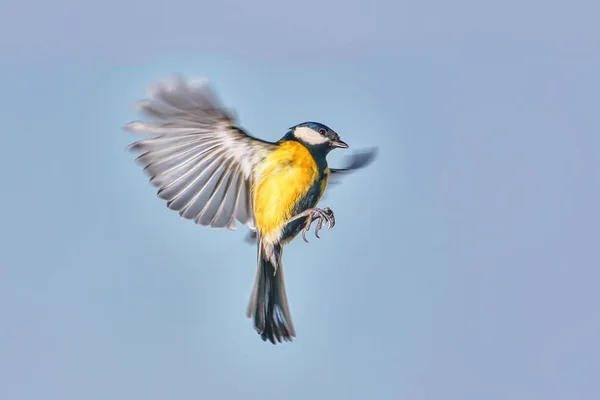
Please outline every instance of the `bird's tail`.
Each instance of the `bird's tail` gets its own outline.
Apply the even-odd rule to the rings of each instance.
[[[270,340],[273,344],[283,341],[291,341],[295,334],[287,299],[281,260],[282,254],[282,245],[274,245],[273,251],[266,251],[261,239],[258,245],[258,264],[256,277],[247,312],[248,317],[254,319],[254,326],[264,341]],[[266,253],[271,253],[269,258]]]

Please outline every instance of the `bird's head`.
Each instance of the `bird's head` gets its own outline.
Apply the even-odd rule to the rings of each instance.
[[[296,140],[310,147],[323,148],[327,153],[335,148],[347,148],[349,147],[345,142],[341,141],[339,135],[334,131],[325,125],[317,122],[305,122],[292,127],[291,126],[289,135]]]

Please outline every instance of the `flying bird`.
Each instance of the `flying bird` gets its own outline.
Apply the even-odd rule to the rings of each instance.
[[[349,147],[334,130],[319,122],[306,122],[293,126],[278,142],[269,142],[252,136],[242,129],[233,113],[222,105],[213,88],[207,80],[188,80],[178,75],[153,85],[148,92],[148,98],[137,103],[137,109],[150,121],[135,121],[125,125],[124,130],[146,137],[128,146],[130,150],[139,154],[136,160],[150,177],[150,183],[158,189],[158,196],[167,202],[168,208],[177,211],[182,218],[192,220],[199,225],[235,230],[237,222],[245,225],[256,239],[258,251],[256,276],[246,315],[253,320],[255,329],[265,342],[292,341],[296,335],[285,290],[282,259],[283,247],[301,233],[304,240],[312,224],[316,222],[315,235],[326,226],[329,230],[336,224],[332,209],[316,207],[329,181],[367,165],[373,160],[376,150],[372,149],[353,155],[345,168],[328,168],[326,157],[330,151]]]

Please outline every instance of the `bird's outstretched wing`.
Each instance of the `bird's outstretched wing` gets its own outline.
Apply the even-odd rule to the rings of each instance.
[[[128,131],[150,137],[133,143],[128,149],[141,154],[136,160],[150,177],[150,182],[158,189],[158,196],[166,201],[169,208],[178,211],[181,217],[201,225],[234,230],[238,221],[251,229],[255,229],[251,193],[251,180],[253,167],[273,149],[275,145],[252,137],[241,129],[230,112],[224,108],[207,81],[190,81],[178,76],[161,82],[150,88],[148,98],[137,103],[138,110],[153,121],[149,122],[135,121],[124,126]]]
[[[336,169],[330,167],[330,178],[329,176],[327,187],[335,186],[341,184],[345,176],[359,169],[365,168],[373,162],[377,154],[377,147],[370,148],[358,151],[351,155],[345,157],[345,167]],[[250,244],[255,244],[257,240],[257,232],[252,229],[246,234],[245,241]]]

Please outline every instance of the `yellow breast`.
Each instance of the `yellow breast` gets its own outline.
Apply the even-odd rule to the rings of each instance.
[[[263,238],[278,239],[281,231],[287,220],[292,217],[291,213],[296,204],[308,191],[319,175],[318,168],[313,157],[306,147],[295,141],[287,141],[281,143],[278,148],[269,155],[257,168],[253,189],[254,211],[257,229]]]

